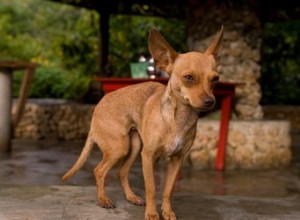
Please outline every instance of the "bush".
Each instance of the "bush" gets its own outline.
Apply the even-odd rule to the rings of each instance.
[[[76,7],[72,7],[66,4],[60,4],[49,1],[33,0],[0,0],[0,59],[5,60],[23,60],[37,63],[41,65],[36,72],[31,89],[30,97],[39,98],[63,98],[80,100],[83,95],[87,91],[93,75],[96,73],[98,65],[98,22],[99,16],[97,12]],[[149,56],[147,41],[149,30],[154,27],[163,32],[173,47],[182,51],[186,48],[185,31],[185,22],[172,19],[149,17],[116,15],[112,15],[110,21],[110,45],[109,58],[111,67],[112,75],[116,77],[123,76],[130,76],[129,66],[131,62],[136,62],[140,54]],[[14,96],[17,96],[20,83],[22,77],[22,73],[16,73],[14,80]]]
[[[113,73],[114,76],[130,76],[130,62],[137,62],[139,56],[142,55],[149,57],[148,46],[147,40],[150,29],[154,27],[161,31],[173,48],[181,52],[186,50],[185,22],[175,19],[167,18],[134,16],[118,15],[113,15],[110,20],[110,60]]]
[[[29,96],[33,98],[63,98],[80,100],[87,90],[91,80],[91,75],[95,73],[97,66],[96,60],[97,50],[94,45],[97,45],[97,28],[90,24],[94,17],[95,12],[72,7],[65,4],[56,4],[49,1],[31,0],[22,1],[16,0],[1,0],[0,3],[0,60],[23,60],[40,64],[34,77]],[[18,90],[23,76],[23,72],[17,72],[14,76],[13,91],[14,97],[18,96]]]
[[[263,95],[262,100],[262,104],[279,104],[300,105],[300,34],[300,21],[289,21],[291,22],[277,23],[269,23],[265,25],[264,34],[264,41],[262,53],[263,57],[262,68],[262,75],[261,82]]]
[[[80,101],[87,91],[91,82],[91,78],[87,76],[80,76],[76,73],[72,74],[73,73],[63,71],[62,69],[50,67],[46,67],[42,66],[42,67],[37,68],[36,72],[34,76],[30,90],[29,96],[32,98],[62,98],[75,100]],[[19,93],[19,90],[22,79],[24,72],[17,72],[14,76],[13,93],[14,97],[18,97]]]

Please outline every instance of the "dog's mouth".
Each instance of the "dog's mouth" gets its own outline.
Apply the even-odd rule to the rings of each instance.
[[[213,109],[215,105],[215,99],[212,97],[207,97],[202,100],[198,105],[198,103],[196,104],[192,102],[189,98],[185,97],[184,98],[187,106],[188,105],[190,106],[198,112],[205,112]]]
[[[213,109],[214,105],[210,107],[205,107],[207,106],[203,107],[195,107],[191,106],[198,112],[205,112],[209,111]]]
[[[213,109],[215,105],[215,102],[213,102],[209,104],[205,103],[202,105],[198,106],[192,105],[190,102],[190,106],[196,110],[196,111],[201,112],[205,112]]]

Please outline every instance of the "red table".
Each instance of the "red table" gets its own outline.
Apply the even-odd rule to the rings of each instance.
[[[226,149],[227,137],[228,131],[228,127],[230,116],[232,99],[235,93],[235,88],[236,84],[227,82],[219,82],[216,87],[214,91],[215,96],[221,98],[221,113],[220,128],[219,135],[218,148],[215,165],[215,169],[219,171],[223,171],[224,169]],[[126,86],[138,83],[149,81],[153,81],[162,83],[167,85],[168,78],[143,79],[125,78],[105,78],[99,77],[95,80],[101,82],[104,93],[108,93]]]

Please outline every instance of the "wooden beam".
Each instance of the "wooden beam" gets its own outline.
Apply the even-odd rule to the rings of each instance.
[[[108,12],[103,11],[98,13],[100,14],[99,19],[98,25],[99,24],[98,45],[98,54],[99,58],[98,62],[99,66],[99,75],[101,76],[105,76],[105,67],[106,67],[108,63],[109,45],[109,23],[110,13]]]
[[[186,15],[186,10],[188,1],[177,1],[175,4],[174,0],[142,0],[144,1],[136,0],[111,0],[107,1],[103,0],[47,0],[49,1],[58,2],[84,8],[97,10],[102,9],[106,10],[111,14],[135,15],[148,16],[171,17],[181,19],[185,19]]]
[[[13,119],[13,128],[15,129],[18,125],[23,115],[23,114],[27,100],[30,89],[31,83],[34,75],[35,69],[37,67],[28,67],[26,70],[25,74],[23,77],[22,83],[19,92],[19,99],[17,103],[17,107],[14,115],[15,115]]]

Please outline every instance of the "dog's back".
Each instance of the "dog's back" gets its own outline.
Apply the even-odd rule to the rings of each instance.
[[[153,108],[152,102],[156,103],[153,105],[159,105],[160,101],[157,102],[157,99],[161,99],[162,96],[165,91],[166,86],[160,83],[154,82],[146,82],[125,87],[105,95],[96,107],[94,111],[94,115],[92,123],[96,126],[100,123],[99,118],[105,119],[109,118],[116,123],[122,121],[123,127],[125,123],[127,128],[139,126],[141,125],[141,120],[145,111],[145,106],[149,105]]]

